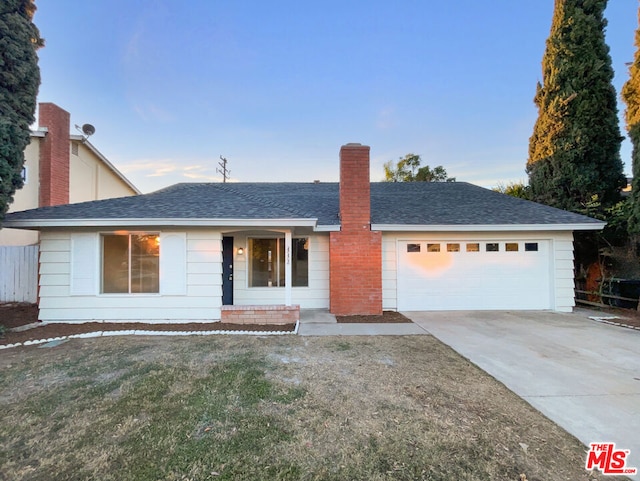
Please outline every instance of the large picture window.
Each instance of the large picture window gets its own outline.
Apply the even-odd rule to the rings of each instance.
[[[285,262],[286,258],[285,247],[285,238],[251,238],[249,242],[249,287],[285,287]],[[292,287],[308,287],[308,256],[309,238],[293,238],[291,247]]]
[[[159,293],[159,234],[153,234],[111,234],[102,236],[102,293]]]

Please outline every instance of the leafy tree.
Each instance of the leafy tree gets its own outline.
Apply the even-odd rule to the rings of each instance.
[[[635,42],[636,50],[633,62],[630,67],[630,77],[623,87],[622,92],[622,97],[627,107],[625,111],[626,126],[632,145],[632,167],[633,177],[631,194],[630,199],[628,227],[630,234],[637,239],[640,234],[640,26],[635,35]],[[638,13],[640,22],[640,9]]]
[[[40,82],[40,74],[36,50],[44,44],[38,30],[32,21],[36,8],[32,0],[2,0],[0,7],[0,222],[3,218],[16,190],[22,187],[21,171],[24,163],[24,150],[30,142],[30,126],[34,121],[37,94]]]
[[[617,114],[616,93],[612,84],[613,72],[609,50],[604,37],[606,23],[603,14],[608,0],[556,0],[550,35],[547,40],[542,65],[542,83],[538,83],[534,101],[540,111],[530,140],[527,167],[532,200],[572,211],[583,209],[596,195],[603,209],[616,204],[619,199],[619,191],[626,183],[619,151],[622,139],[619,128]]]
[[[511,182],[507,184],[498,184],[495,188],[491,189],[497,192],[502,193],[513,197],[525,199],[530,199],[530,191],[529,187],[522,182]]]
[[[385,177],[384,181],[389,182],[409,182],[413,181],[432,182],[455,182],[455,178],[450,178],[443,166],[437,166],[432,169],[427,165],[420,167],[421,160],[419,155],[413,154],[408,154],[399,160],[394,167],[393,161],[388,161],[384,166]]]

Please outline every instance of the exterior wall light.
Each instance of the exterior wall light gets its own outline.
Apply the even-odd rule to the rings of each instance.
[[[244,249],[243,247],[239,247],[237,250],[237,254],[239,255],[243,255],[244,253]]]

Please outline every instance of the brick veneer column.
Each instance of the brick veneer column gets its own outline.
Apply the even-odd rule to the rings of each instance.
[[[330,311],[336,315],[382,314],[382,239],[381,232],[372,232],[370,226],[370,212],[369,147],[358,144],[347,144],[340,149],[340,206],[341,232],[330,232]]]
[[[40,206],[49,206],[69,203],[69,174],[70,152],[70,114],[53,103],[39,103],[39,127],[46,127],[48,131],[41,143],[40,150],[40,187],[39,202]]]

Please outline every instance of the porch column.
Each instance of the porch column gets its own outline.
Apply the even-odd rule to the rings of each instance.
[[[285,231],[285,302],[286,306],[291,306],[292,302],[292,261],[291,257],[292,249],[292,238],[291,231]]]

